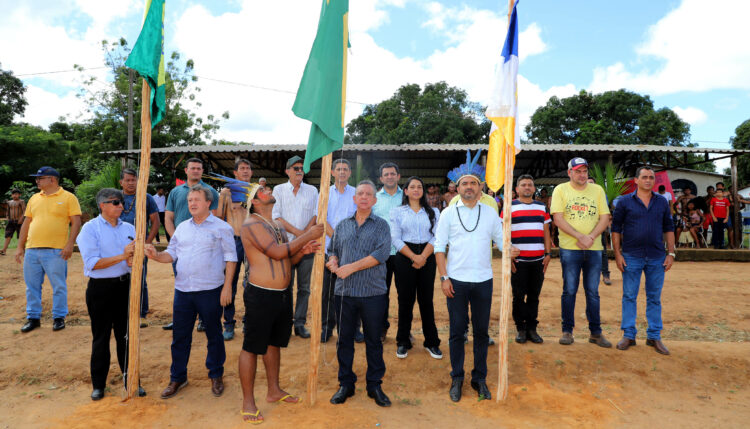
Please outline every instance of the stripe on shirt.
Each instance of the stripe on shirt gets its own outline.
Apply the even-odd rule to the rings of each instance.
[[[520,254],[517,259],[523,261],[535,261],[543,258],[545,253],[544,232],[544,224],[551,221],[550,217],[546,210],[546,205],[539,201],[534,200],[527,205],[519,200],[513,200],[511,210],[512,214],[511,225],[511,243],[520,250]]]

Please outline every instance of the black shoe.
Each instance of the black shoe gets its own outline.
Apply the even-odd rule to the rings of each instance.
[[[496,344],[495,341],[492,336],[489,336],[488,342],[488,346],[492,346]]]
[[[298,326],[300,327],[295,327],[294,330],[295,335],[300,337],[304,339],[310,338],[310,334],[308,330],[303,326]]]
[[[355,392],[354,388],[352,387],[341,386],[338,391],[334,394],[330,400],[331,404],[342,404],[350,397],[354,396]]]
[[[92,393],[91,394],[91,398],[93,401],[97,401],[102,399],[104,396],[104,390],[102,389],[93,389]]]
[[[38,319],[27,319],[27,322],[22,326],[21,331],[22,333],[26,333],[31,331],[39,327],[40,327],[40,320]]]
[[[527,339],[527,334],[526,330],[522,329],[517,331],[517,335],[514,341],[520,344],[526,343]]]
[[[491,399],[491,394],[485,382],[478,382],[472,381],[471,383],[471,387],[476,391],[477,391],[480,399],[487,399],[487,400]]]
[[[365,340],[364,334],[360,331],[357,331],[355,334],[354,341],[357,343],[363,343]]]
[[[163,330],[173,330],[173,321],[162,327]]]
[[[452,379],[452,383],[449,392],[450,399],[454,402],[460,401],[462,394],[463,377],[456,377]]]
[[[531,329],[527,331],[527,335],[529,340],[534,343],[539,344],[543,343],[544,339],[540,336],[539,336],[535,329]]]
[[[196,331],[199,332],[205,332],[206,329],[205,324],[203,321],[204,320],[199,320],[197,326]]]
[[[65,328],[65,319],[63,318],[55,318],[54,321],[52,329],[53,331],[57,331],[61,330]]]
[[[391,407],[391,401],[383,391],[380,385],[367,390],[368,392],[368,397],[373,398],[375,402],[378,406],[385,407]]]
[[[145,390],[142,386],[139,386],[138,389],[138,397],[143,397],[147,396],[147,394]]]
[[[433,359],[442,359],[443,357],[442,351],[440,350],[438,346],[433,346],[431,347],[425,347],[425,348]]]
[[[399,345],[397,348],[396,354],[397,358],[404,359],[408,356],[408,349],[407,347],[403,345]]]

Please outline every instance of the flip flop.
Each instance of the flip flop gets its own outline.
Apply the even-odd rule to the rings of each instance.
[[[0,255],[2,256],[6,255],[6,252],[4,251],[0,250]]]
[[[300,402],[301,400],[302,399],[298,398],[291,394],[288,394],[277,400],[273,402],[277,403],[281,403],[296,404]],[[295,398],[298,400],[296,401],[288,401],[286,400],[290,398]]]
[[[264,422],[264,419],[262,415],[260,415],[260,411],[258,408],[255,413],[252,413],[241,410],[241,416],[243,416],[243,418],[244,422],[254,424],[256,425]],[[253,417],[256,419],[254,420],[244,420],[245,415],[246,416]]]

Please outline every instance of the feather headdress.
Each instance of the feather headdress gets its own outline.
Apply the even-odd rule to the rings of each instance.
[[[461,179],[466,176],[473,176],[477,178],[480,183],[485,181],[485,168],[477,164],[481,151],[480,149],[472,159],[470,151],[467,149],[466,162],[450,171],[447,175],[448,178],[455,183],[458,184]]]
[[[256,183],[250,183],[236,179],[231,178],[214,173],[209,173],[208,175],[204,175],[204,178],[220,181],[226,183],[225,187],[230,188],[232,202],[250,205],[252,200],[260,187],[260,185]]]

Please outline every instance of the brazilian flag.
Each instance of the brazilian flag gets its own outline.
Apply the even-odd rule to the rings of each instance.
[[[165,67],[163,46],[164,42],[164,22],[165,0],[146,0],[144,23],[140,34],[132,50],[125,63],[126,66],[138,72],[142,77],[146,79],[150,87],[150,111],[152,128],[162,120],[166,107],[165,80]]]
[[[308,173],[312,162],[342,147],[344,138],[344,119],[346,92],[347,47],[349,47],[348,22],[348,0],[323,0],[317,33],[297,94],[292,110],[296,116],[312,121],[310,134],[304,160],[304,171]]]

